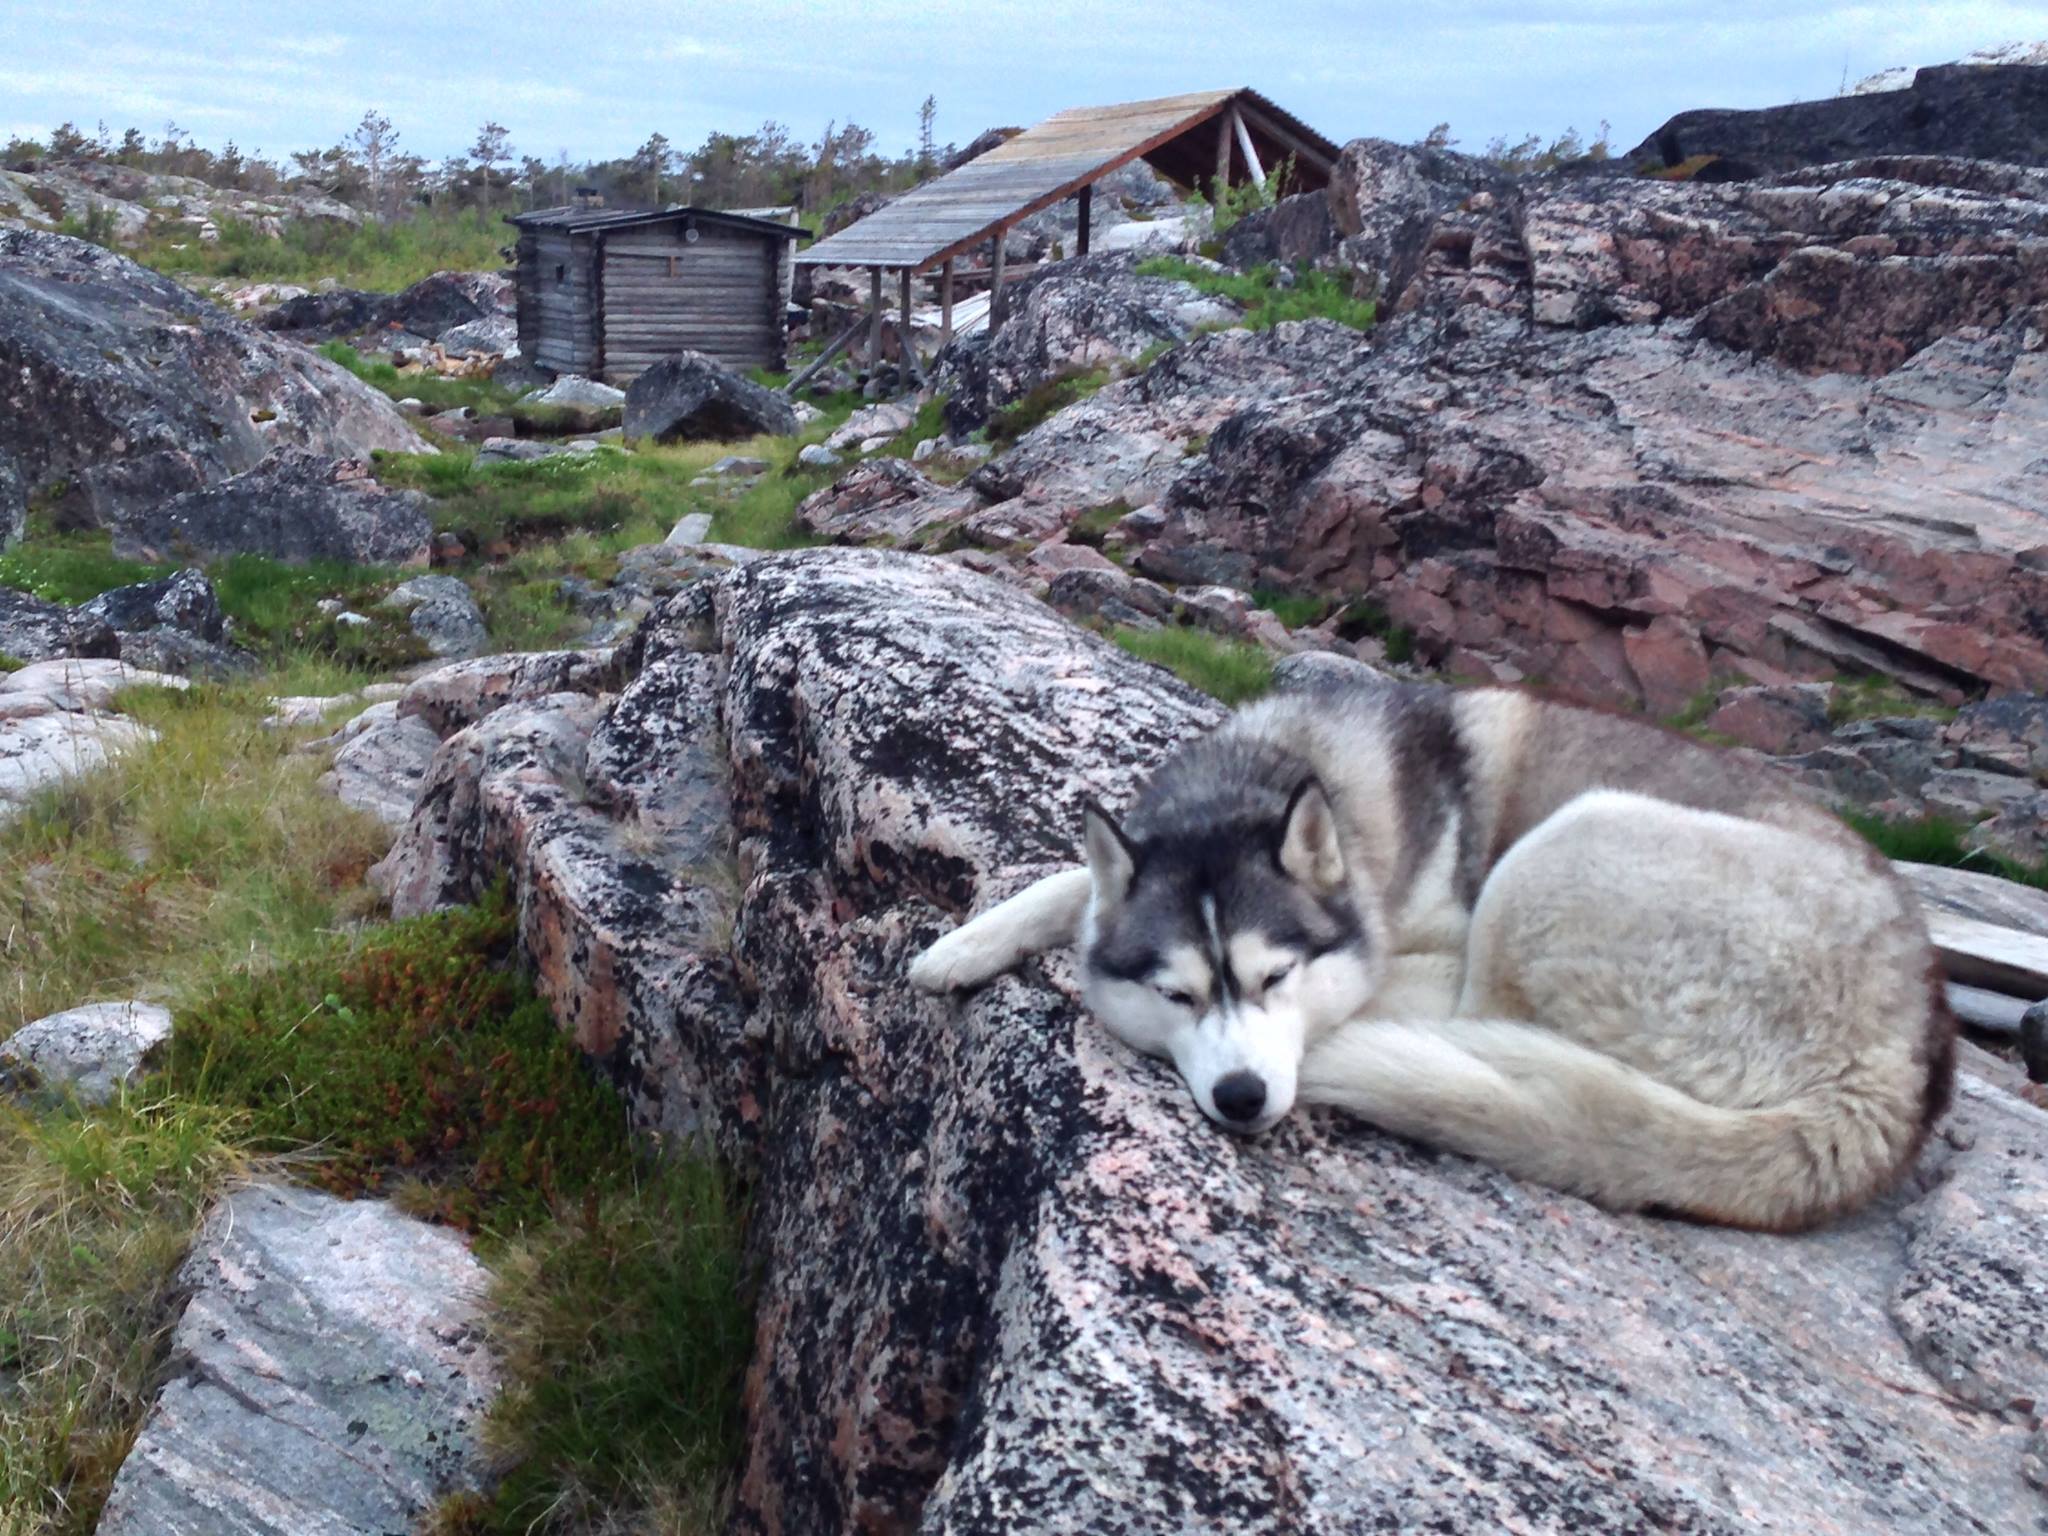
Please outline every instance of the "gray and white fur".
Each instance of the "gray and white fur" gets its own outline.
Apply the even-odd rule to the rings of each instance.
[[[1622,1210],[1653,1209],[1746,1227],[1791,1230],[1828,1218],[1883,1190],[1910,1162],[1951,1093],[1954,1034],[1918,905],[1884,860],[1835,818],[1797,798],[1764,767],[1641,723],[1494,688],[1463,691],[1390,685],[1327,687],[1253,704],[1161,766],[1120,821],[1091,806],[1084,825],[1087,867],[1055,874],[941,939],[912,964],[911,980],[933,992],[978,985],[1031,954],[1078,941],[1089,1008],[1124,1043],[1174,1062],[1204,1114],[1239,1132],[1262,1132],[1300,1103],[1335,1104],[1386,1128]]]

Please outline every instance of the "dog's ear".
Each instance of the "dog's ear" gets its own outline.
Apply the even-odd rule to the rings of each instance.
[[[1338,888],[1344,881],[1344,860],[1337,833],[1336,818],[1322,785],[1312,776],[1296,787],[1283,816],[1276,857],[1281,869],[1292,879],[1318,893],[1327,893]]]
[[[1098,804],[1091,799],[1084,803],[1084,845],[1098,911],[1107,912],[1120,905],[1128,893],[1136,871],[1135,850],[1117,822]]]

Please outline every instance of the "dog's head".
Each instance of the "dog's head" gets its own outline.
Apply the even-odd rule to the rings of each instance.
[[[1373,994],[1381,967],[1368,936],[1375,928],[1348,876],[1332,807],[1321,785],[1307,778],[1276,813],[1188,832],[1133,836],[1095,805],[1086,812],[1085,843],[1093,891],[1081,941],[1087,1003],[1110,1032],[1136,1050],[1172,1061],[1204,1113],[1229,1129],[1250,1134],[1266,1130],[1292,1109],[1303,1051],[1318,1035],[1354,1015]]]

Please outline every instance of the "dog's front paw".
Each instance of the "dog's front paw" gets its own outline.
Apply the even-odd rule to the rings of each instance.
[[[913,986],[926,992],[941,994],[978,987],[1015,963],[1015,957],[1002,952],[970,923],[939,939],[912,961],[907,974]]]

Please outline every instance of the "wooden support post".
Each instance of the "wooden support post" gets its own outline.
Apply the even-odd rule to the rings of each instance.
[[[1093,183],[1082,187],[1078,195],[1078,223],[1076,247],[1076,254],[1084,257],[1089,254],[1090,244]]]
[[[1211,202],[1214,207],[1221,209],[1223,194],[1230,185],[1232,161],[1233,137],[1228,111],[1219,115],[1216,174],[1212,183]]]
[[[954,260],[948,256],[941,265],[941,346],[949,344],[953,334],[953,294]]]
[[[871,277],[869,341],[867,365],[871,370],[879,367],[882,360],[882,342],[884,315],[881,266],[875,266],[870,269]]]
[[[857,314],[820,356],[808,364],[785,384],[781,393],[792,394],[846,349],[869,323],[867,316]]]
[[[915,348],[910,336],[907,324],[892,323],[892,328],[896,330],[899,342],[905,362],[905,371],[912,382],[921,387],[926,381],[925,373],[918,360]]]
[[[1244,156],[1250,180],[1255,184],[1264,182],[1264,172],[1246,123],[1237,109],[1233,106],[1228,113],[1237,143]]]
[[[917,359],[912,337],[912,294],[913,280],[911,270],[906,267],[900,271],[900,295],[898,332],[904,355],[903,360],[906,370],[915,378],[917,371]]]
[[[991,289],[988,328],[991,333],[998,329],[1006,317],[1006,303],[1003,289],[1005,262],[1006,230],[998,229],[994,236],[991,263]]]

